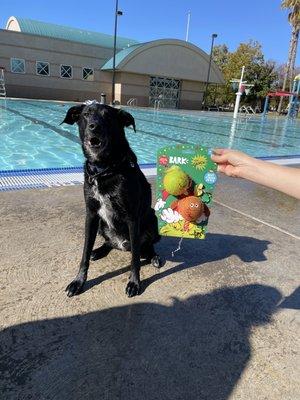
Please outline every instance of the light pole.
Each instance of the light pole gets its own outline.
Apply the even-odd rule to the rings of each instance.
[[[210,76],[211,66],[213,51],[215,37],[216,39],[218,35],[215,33],[212,34],[211,46],[209,62],[207,77],[206,82],[205,88],[202,101],[202,107],[206,106],[205,105],[206,98],[208,86],[209,84],[209,80]]]
[[[113,58],[113,66],[112,85],[112,105],[114,105],[115,101],[115,68],[116,50],[117,31],[118,16],[122,16],[123,15],[122,11],[118,10],[118,0],[116,0],[115,15],[114,34],[114,39]]]
[[[191,11],[189,11],[188,14],[187,22],[186,35],[186,42],[188,41],[189,33],[190,19],[191,15]]]

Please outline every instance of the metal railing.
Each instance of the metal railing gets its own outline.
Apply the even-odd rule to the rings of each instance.
[[[154,110],[158,111],[160,109],[162,102],[162,100],[160,99],[156,99],[154,102]]]
[[[6,91],[4,75],[4,69],[2,68],[0,68],[0,96],[2,97],[6,97]]]
[[[246,106],[242,105],[244,106],[240,107],[239,112],[243,113],[244,111],[247,114],[255,114],[255,112],[251,106]]]
[[[137,99],[135,98],[130,98],[127,102],[127,104],[128,106],[137,107],[138,103]]]

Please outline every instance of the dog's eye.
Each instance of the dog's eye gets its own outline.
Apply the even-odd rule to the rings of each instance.
[[[84,117],[88,117],[89,113],[88,112],[84,112],[83,115]]]
[[[190,207],[193,208],[194,206],[193,202],[192,204],[191,202]]]
[[[193,205],[197,208],[198,208],[198,204]]]

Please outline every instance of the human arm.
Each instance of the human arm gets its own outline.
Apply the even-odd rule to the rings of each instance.
[[[300,169],[283,166],[253,158],[242,152],[229,149],[215,149],[212,156],[212,160],[218,164],[218,170],[228,176],[243,178],[251,181],[277,190],[299,199],[300,199]]]

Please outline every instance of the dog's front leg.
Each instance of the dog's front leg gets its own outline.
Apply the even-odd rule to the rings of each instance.
[[[139,225],[139,221],[130,221],[128,224],[131,247],[132,260],[131,258],[131,270],[130,274],[129,281],[126,287],[126,293],[128,297],[132,297],[139,294],[140,288],[140,248]]]
[[[85,239],[82,257],[78,273],[75,279],[68,285],[66,289],[68,297],[76,295],[80,293],[87,278],[87,274],[89,266],[90,258],[91,254],[95,241],[99,225],[99,216],[95,210],[91,211],[91,210],[87,208],[85,226]]]

